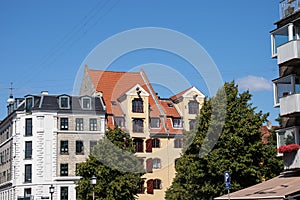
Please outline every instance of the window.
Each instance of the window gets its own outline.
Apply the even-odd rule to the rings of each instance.
[[[159,179],[154,179],[153,182],[153,189],[162,189],[161,182],[161,180]]]
[[[76,120],[76,131],[83,131],[83,118],[76,118],[75,122]]]
[[[24,197],[30,197],[32,192],[31,189],[32,188],[25,188],[24,191]]]
[[[132,101],[132,112],[141,113],[143,113],[143,103],[142,99],[138,98],[137,98],[133,100]]]
[[[24,182],[27,183],[33,182],[32,181],[32,165],[30,164],[26,164],[25,167],[25,178]]]
[[[125,121],[124,117],[114,117],[115,126],[116,125],[119,127],[124,128],[125,126]]]
[[[32,141],[26,141],[25,144],[25,159],[31,159],[32,157]]]
[[[89,127],[90,131],[97,131],[97,119],[92,118],[94,119],[89,119]]]
[[[176,138],[174,141],[174,147],[177,148],[182,148],[183,146],[183,139],[181,138]]]
[[[69,99],[71,99],[67,96],[62,96],[60,97],[59,98],[59,105],[61,109],[69,109],[70,108]]]
[[[60,129],[63,130],[68,130],[68,118],[60,118]]]
[[[161,160],[158,158],[156,158],[152,160],[153,168],[154,169],[160,169],[161,167]]]
[[[199,114],[199,104],[195,99],[194,101],[190,101],[188,104],[189,112],[189,114]]]
[[[82,100],[82,108],[85,109],[91,109],[91,98],[87,97],[83,97]]]
[[[76,154],[84,154],[84,148],[83,141],[76,141]]]
[[[60,154],[68,154],[68,141],[61,141],[60,144]]]
[[[142,181],[141,183],[140,181],[138,188],[138,192],[136,193],[140,194],[144,194],[145,189],[144,186],[144,181]]]
[[[33,97],[27,97],[25,101],[25,108],[27,112],[31,111],[31,110],[33,106]]]
[[[173,118],[173,127],[176,128],[182,128],[183,124],[182,123],[182,119],[180,118]]]
[[[276,130],[277,136],[277,147],[283,146],[291,144],[299,144],[299,134],[300,130],[299,127],[295,126],[297,127],[291,127],[283,129]]]
[[[136,152],[143,152],[143,140],[138,138],[135,138],[133,141],[135,145],[135,148]]]
[[[63,200],[68,200],[68,187],[61,187],[60,190],[60,199]]]
[[[194,119],[192,120],[190,120],[189,123],[189,128],[190,130],[194,130],[196,127],[196,120]]]
[[[32,119],[31,118],[27,118],[25,122],[25,136],[32,136]]]
[[[150,118],[150,127],[153,128],[160,128],[160,119],[158,118]]]
[[[152,138],[152,148],[160,148],[160,140],[158,138],[154,138],[153,140]]]
[[[68,164],[60,164],[60,176],[68,176]]]
[[[96,141],[90,141],[90,155],[92,153],[93,147],[97,145],[98,142]]]
[[[133,122],[133,132],[136,133],[142,133],[144,132],[143,121],[142,119],[134,119]]]

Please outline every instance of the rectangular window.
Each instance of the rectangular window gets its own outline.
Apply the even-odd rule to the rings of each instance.
[[[32,136],[32,119],[31,118],[27,118],[25,121],[25,136]]]
[[[60,118],[60,130],[68,130],[68,118]]]
[[[196,127],[196,121],[197,120],[193,119],[189,121],[189,128],[190,130],[194,130]]]
[[[89,125],[90,131],[97,131],[97,119],[89,119]]]
[[[31,193],[31,188],[25,188],[24,191],[24,197],[30,197],[32,192]]]
[[[60,199],[63,200],[68,200],[68,187],[61,187],[60,192]]]
[[[176,138],[174,141],[174,148],[182,148],[183,146],[183,138]]]
[[[61,141],[60,144],[60,153],[63,154],[68,154],[68,141]]]
[[[142,133],[144,132],[143,121],[142,119],[134,119],[133,122],[133,132],[136,133]]]
[[[76,141],[76,154],[84,154],[84,146],[83,141]]]
[[[133,141],[135,145],[135,148],[136,152],[143,152],[143,140],[138,138],[134,139]]]
[[[76,118],[76,131],[83,131],[83,118]]]
[[[92,153],[93,147],[97,145],[97,141],[90,141],[90,155]]]
[[[142,99],[138,98],[137,98],[133,100],[132,103],[132,112],[139,113],[143,113],[143,103]]]
[[[158,118],[150,118],[150,127],[153,128],[160,128],[160,119]]]
[[[188,103],[189,113],[190,114],[199,114],[199,103],[196,101],[191,101]]]
[[[114,117],[114,119],[115,125],[116,125],[121,128],[124,128],[125,126],[125,121],[124,117]]]
[[[91,107],[91,99],[87,97],[85,98],[83,98],[82,101],[82,108],[85,109],[90,109]]]
[[[32,181],[32,165],[30,164],[26,164],[25,167],[25,178],[24,182],[27,183],[33,182]]]
[[[26,110],[27,112],[31,111],[31,110],[33,106],[33,97],[29,97],[27,98],[26,99],[26,103],[25,101],[26,106]]]
[[[181,118],[173,118],[173,127],[176,128],[182,128],[183,127],[182,120]]]
[[[32,157],[32,141],[26,141],[25,144],[25,159],[31,159]]]
[[[67,96],[63,97],[60,97],[60,108],[63,108],[68,109],[69,107],[69,97],[65,97]]]
[[[68,164],[60,164],[60,176],[68,176]]]

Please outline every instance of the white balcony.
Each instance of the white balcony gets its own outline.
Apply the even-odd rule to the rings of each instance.
[[[288,61],[295,59],[300,59],[300,40],[292,40],[282,45],[277,48],[277,61],[278,65],[279,65]]]
[[[300,94],[292,94],[284,97],[280,98],[280,115],[283,116],[298,113],[300,113]]]

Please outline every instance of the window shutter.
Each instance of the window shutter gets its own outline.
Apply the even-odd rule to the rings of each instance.
[[[147,182],[147,193],[149,194],[153,194],[153,179],[149,179]]]
[[[148,173],[152,173],[153,172],[152,167],[153,169],[153,165],[152,158],[150,158],[146,160],[146,172]]]
[[[146,152],[152,152],[152,139],[148,139],[146,142]]]

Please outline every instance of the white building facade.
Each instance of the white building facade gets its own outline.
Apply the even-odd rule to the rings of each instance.
[[[90,153],[90,148],[96,144],[98,140],[104,136],[105,126],[105,106],[100,98],[87,96],[79,97],[64,95],[50,95],[46,93],[39,95],[28,95],[21,99],[17,99],[8,106],[8,115],[0,124],[0,190],[0,200],[28,200],[51,199],[51,195],[49,189],[51,185],[55,188],[52,194],[52,200],[63,200],[76,199],[75,182],[80,179],[75,175],[76,163],[84,162]]]

